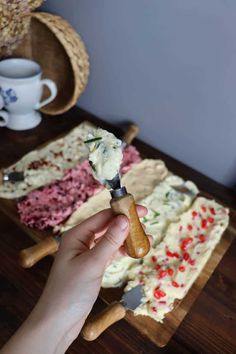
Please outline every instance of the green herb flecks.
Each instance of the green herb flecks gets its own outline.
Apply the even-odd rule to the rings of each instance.
[[[153,212],[153,216],[154,218],[160,216],[160,213],[153,209],[150,210]]]
[[[90,143],[101,140],[103,138],[101,137],[98,137],[94,138],[84,141],[84,143]]]
[[[160,221],[155,221],[151,223],[149,224],[151,225],[158,224],[159,222]]]
[[[108,151],[108,147],[105,145],[104,144],[102,151],[103,154],[106,155]]]
[[[142,222],[144,223],[148,222],[148,219],[145,217],[143,217]]]

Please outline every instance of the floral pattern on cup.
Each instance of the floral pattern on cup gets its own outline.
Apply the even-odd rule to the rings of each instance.
[[[1,86],[0,88],[0,94],[3,98],[4,102],[4,105],[8,106],[11,103],[13,103],[17,101],[18,99],[16,94],[14,90],[10,88],[6,90],[3,90]]]

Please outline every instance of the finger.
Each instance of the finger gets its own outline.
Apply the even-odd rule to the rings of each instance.
[[[120,215],[115,217],[115,218],[102,238],[95,246],[91,251],[91,257],[93,253],[93,256],[105,266],[109,260],[119,249],[128,235],[129,229],[129,225],[128,218],[123,215]]]
[[[99,237],[107,231],[109,224],[113,219],[114,215],[110,208],[97,213],[73,228],[63,234],[62,240],[59,251],[62,249],[66,251],[66,252],[71,251],[68,255],[68,257],[74,256],[89,249],[92,241],[95,238]],[[137,213],[139,217],[143,217],[148,213],[147,208],[141,205],[137,205]]]
[[[138,215],[140,218],[145,216],[148,212],[148,209],[144,206],[138,204],[137,203],[136,208]]]
[[[113,259],[118,259],[126,256],[127,257],[128,255],[126,251],[126,249],[125,245],[122,245],[119,249],[113,256],[112,258],[111,256],[110,263],[111,263]],[[151,235],[147,235],[147,236],[149,240],[151,246],[153,243],[153,236]]]
[[[77,254],[88,249],[91,241],[95,236],[95,233],[98,232],[99,233],[102,229],[106,229],[111,220],[114,216],[111,209],[106,209],[89,218],[65,233],[63,235],[60,249],[63,249],[68,255],[70,257],[72,251]],[[71,251],[70,253],[67,251]]]
[[[138,213],[139,218],[140,218],[146,215],[148,211],[147,208],[141,205],[136,205],[137,215]],[[95,234],[95,239],[99,238],[104,235],[104,234],[107,230],[109,226],[109,223],[108,225],[99,231],[98,230]],[[111,218],[110,222],[112,222],[113,219]],[[144,225],[143,225],[144,227],[146,226]]]
[[[111,209],[110,208],[99,212],[86,220],[82,222],[65,233],[63,235],[63,239],[66,235],[67,238],[78,238],[78,236],[81,241],[86,241],[87,239],[87,233],[91,234],[95,234],[98,238],[99,237],[105,233],[107,229],[109,224],[112,220],[114,216],[114,215]],[[141,217],[145,216],[147,213],[147,208],[141,205],[137,205],[136,207],[138,216]]]

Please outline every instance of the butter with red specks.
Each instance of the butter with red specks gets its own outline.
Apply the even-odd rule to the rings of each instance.
[[[124,291],[129,290],[137,285],[138,280],[137,269],[142,269],[143,290],[144,294],[143,303],[134,312],[135,315],[146,315],[152,317],[158,322],[162,322],[166,314],[172,310],[176,299],[182,300],[205,265],[219,241],[227,226],[229,221],[229,211],[213,200],[209,200],[205,198],[199,197],[187,211],[182,213],[178,221],[170,223],[164,234],[163,241],[158,245],[152,249],[151,254],[143,259],[143,264],[135,264],[128,270],[128,283]],[[161,303],[161,294],[166,294],[163,298],[165,303]],[[158,264],[150,260],[155,257],[158,261]],[[175,252],[180,257],[174,257]]]

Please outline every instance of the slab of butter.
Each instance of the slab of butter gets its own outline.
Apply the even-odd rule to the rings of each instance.
[[[142,264],[134,264],[128,271],[127,277],[129,280],[125,289],[126,292],[140,283],[143,287],[144,294],[143,303],[134,312],[135,315],[146,315],[152,317],[158,322],[162,322],[166,314],[173,309],[175,300],[183,298],[199,275],[222,236],[229,223],[229,210],[214,201],[199,196],[189,210],[183,213],[177,222],[170,223],[164,235],[162,242],[152,249],[152,250],[145,258]]]
[[[23,182],[15,183],[5,183],[0,186],[0,197],[9,199],[18,198],[26,195],[31,191],[63,177],[64,171],[74,166],[79,163],[80,159],[88,156],[88,149],[84,141],[88,134],[94,130],[95,126],[85,121],[79,125],[63,137],[52,142],[40,149],[32,151],[25,155],[17,162],[4,170],[3,172],[6,173],[14,171],[24,171],[25,179]]]

